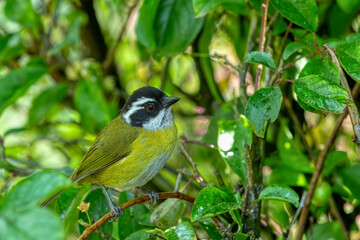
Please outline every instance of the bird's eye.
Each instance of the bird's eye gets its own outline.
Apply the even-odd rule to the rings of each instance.
[[[155,108],[154,104],[149,104],[145,106],[146,110],[150,112],[154,111],[155,109]]]

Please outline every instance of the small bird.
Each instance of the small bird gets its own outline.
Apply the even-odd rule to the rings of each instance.
[[[105,127],[98,135],[81,162],[71,176],[72,181],[80,185],[85,184],[97,184],[101,186],[112,210],[114,211],[114,219],[123,214],[121,208],[113,203],[105,187],[112,187],[122,191],[142,186],[154,177],[166,163],[173,151],[177,140],[177,129],[173,119],[172,109],[172,105],[180,100],[180,98],[174,97],[169,97],[159,89],[147,86],[140,88],[133,92],[126,102],[122,109],[120,114]],[[157,193],[142,189],[145,194],[149,195],[150,199],[156,204],[158,197]],[[42,204],[45,205],[53,199]]]

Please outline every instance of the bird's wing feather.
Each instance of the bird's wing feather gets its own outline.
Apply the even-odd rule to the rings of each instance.
[[[97,137],[92,145],[84,157],[83,161],[81,163],[77,168],[72,175],[73,182],[77,182],[85,178],[90,175],[106,168],[122,160],[131,153],[131,143],[135,140],[139,133],[139,130],[140,129],[128,126],[124,121],[121,116],[118,116],[103,129]]]

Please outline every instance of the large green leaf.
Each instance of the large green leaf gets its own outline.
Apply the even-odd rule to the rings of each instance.
[[[292,204],[296,207],[300,206],[299,205],[299,197],[297,193],[291,188],[286,185],[270,185],[263,189],[260,194],[258,199],[254,200],[253,203],[255,203],[262,200],[277,200],[291,203]]]
[[[38,123],[44,116],[52,106],[59,102],[65,97],[68,86],[64,84],[60,84],[43,91],[34,99],[32,107],[30,110],[29,115],[29,120],[28,122],[30,126],[32,126]]]
[[[336,0],[337,4],[342,8],[342,10],[348,13],[352,13],[358,11],[360,7],[360,0]]]
[[[200,17],[207,14],[207,13],[220,6],[222,6],[228,9],[229,10],[239,14],[243,13],[247,10],[247,6],[245,1],[243,0],[193,0],[193,5],[195,13],[195,16]]]
[[[286,18],[298,25],[310,31],[315,32],[317,28],[318,24],[318,8],[315,0],[270,0],[271,4]]]
[[[219,151],[221,155],[233,170],[241,179],[243,184],[246,185],[247,183],[247,173],[245,155],[245,149],[244,145],[246,144],[250,147],[252,143],[252,131],[250,125],[247,120],[242,114],[238,120],[222,120],[218,122],[219,129],[218,140]]]
[[[89,203],[90,203],[89,209],[88,212],[89,215],[92,220],[96,221],[105,215],[111,210],[108,202],[106,197],[101,189],[97,189],[89,193],[89,195],[85,198],[84,202]],[[113,229],[113,225],[111,222],[107,222],[100,227],[101,231],[111,236]],[[103,238],[98,233],[94,233],[87,239],[92,240],[102,240]],[[83,220],[84,222],[88,222],[88,219],[85,213],[81,212],[79,212],[79,219]],[[80,231],[83,232],[85,229],[84,225],[79,224]]]
[[[160,54],[168,56],[176,54],[185,50],[193,41],[201,29],[204,19],[194,17],[194,12],[191,0],[166,0],[162,1],[156,0],[146,0],[141,8],[136,28],[136,33],[140,42],[150,50]]]
[[[48,209],[43,208],[39,209],[32,206],[23,206],[20,208],[11,208],[1,211],[0,218],[0,239],[13,240],[25,239],[28,240],[61,240],[65,239],[65,234],[59,217],[55,213]]]
[[[8,18],[19,23],[20,24],[28,28],[35,29],[36,29],[40,21],[39,15],[35,12],[31,4],[31,0],[7,0],[6,2],[5,9],[5,13]]]
[[[313,108],[323,112],[328,112],[341,113],[345,107],[349,103],[347,92],[344,88],[339,85],[340,81],[339,71],[336,66],[332,62],[325,60],[314,60],[307,63],[299,75],[299,78],[295,81],[294,90],[298,97],[303,103],[312,107]]]
[[[256,91],[250,98],[246,105],[245,112],[246,117],[250,120],[252,128],[256,135],[260,137],[264,137],[266,126],[269,119],[273,122],[277,119],[280,110],[282,93],[279,87],[265,87],[267,88],[262,88]]]
[[[228,192],[219,189],[215,187],[207,187],[202,189],[196,198],[193,207],[191,215],[191,220],[194,221],[200,219],[212,217],[229,211],[234,210],[241,208],[241,203],[237,203],[235,196]]]
[[[288,44],[286,46],[283,53],[283,59],[286,60],[292,55],[295,53],[303,54],[310,53],[310,48],[309,44],[307,44],[303,42],[299,41],[301,42],[291,42]]]
[[[61,173],[55,171],[47,170],[42,170],[34,172],[34,173],[18,182],[1,200],[0,205],[0,210],[2,210],[10,208],[15,209],[29,206],[34,207],[39,204],[43,201],[48,197],[71,184],[71,180],[65,175]]]
[[[359,193],[360,185],[360,179],[358,175],[359,175],[360,171],[360,165],[355,165],[343,168],[342,168],[338,170],[338,174],[339,174],[343,182],[343,185],[349,189],[355,199],[356,198],[359,202],[360,200],[360,191]]]
[[[276,70],[276,65],[272,57],[268,54],[264,52],[256,51],[254,51],[246,55],[245,61],[251,63],[261,64],[273,70]]]
[[[145,225],[150,225],[150,212],[148,209],[144,204],[137,204],[128,209],[124,211],[122,216],[118,219],[118,227],[119,237],[120,239],[124,239],[129,236],[133,233],[139,230],[144,228]],[[119,204],[121,204],[131,200],[135,198],[134,194],[130,191],[125,191],[120,193],[119,200]]]
[[[175,225],[176,225],[179,219],[182,215],[184,211],[185,207],[185,203],[183,200],[177,199],[167,199],[156,208],[152,213],[150,217],[150,222],[163,229],[166,229]]]
[[[75,106],[79,111],[81,115],[81,121],[83,126],[89,131],[94,131],[97,129],[102,129],[111,121],[112,115],[110,111],[110,108],[103,94],[100,86],[95,82],[88,80],[81,80],[77,85],[75,89],[74,98]]]
[[[48,68],[43,60],[39,58],[31,60],[26,66],[20,69],[15,70],[4,76],[0,78],[0,113],[6,108],[12,104],[20,97],[24,94],[28,88],[38,80],[44,74],[48,71]]]
[[[349,42],[345,42],[337,47],[336,49],[336,53],[340,62],[342,66],[349,75],[355,80],[359,82],[360,82],[360,39],[356,39],[356,40]]]

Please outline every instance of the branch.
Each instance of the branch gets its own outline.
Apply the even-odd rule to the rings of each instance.
[[[310,207],[312,198],[319,178],[320,178],[321,172],[327,155],[335,141],[338,132],[341,126],[343,121],[346,117],[348,113],[348,109],[347,107],[341,115],[340,115],[332,132],[328,139],[324,148],[321,152],[318,158],[314,174],[312,176],[307,196],[305,200],[305,204],[303,209],[301,213],[298,225],[298,230],[296,235],[295,240],[301,240],[303,235],[305,231],[305,227],[308,217]],[[351,96],[355,97],[358,92],[360,84],[356,84],[353,89]]]
[[[83,240],[87,239],[90,235],[100,227],[106,222],[110,220],[114,215],[113,211],[111,211],[105,215],[92,225],[89,228],[85,229],[81,236],[77,239],[79,240]],[[177,192],[178,193],[159,193],[159,199],[163,199],[174,198],[181,199],[191,203],[192,203],[196,200],[194,198],[185,194]],[[142,196],[144,197],[137,198],[127,202],[120,205],[121,209],[124,210],[132,206],[146,202],[150,200],[149,196]]]
[[[333,50],[326,44],[324,44],[325,49],[329,52],[331,59],[336,65],[338,68],[340,75],[340,80],[341,84],[347,91],[349,96],[349,100],[353,102],[354,104],[354,99],[351,93],[351,91],[347,82],[346,77],[335,54]],[[360,151],[360,122],[359,113],[357,108],[355,104],[352,106],[348,105],[348,108],[355,135],[357,141],[355,141]]]
[[[259,45],[259,50],[260,52],[264,52],[265,37],[266,29],[267,16],[268,4],[269,0],[265,0],[265,2],[266,3],[262,4],[262,18],[261,29]],[[257,70],[255,80],[255,91],[258,90],[259,86],[259,84],[263,68],[263,65],[259,64],[257,66]]]
[[[287,240],[291,229],[292,227],[295,223],[299,216],[302,209],[304,205],[305,200],[307,193],[307,191],[304,191],[301,199],[300,202],[299,206],[296,211],[289,225],[286,230],[283,234],[283,239],[285,239]]]
[[[117,47],[125,35],[126,27],[128,25],[130,18],[131,15],[134,9],[136,8],[138,1],[136,0],[135,2],[130,8],[128,12],[127,19],[121,30],[119,35],[115,43],[111,49],[108,53],[102,67],[103,68],[103,72],[106,74],[108,70],[114,59],[115,54],[116,50]]]
[[[211,144],[207,144],[199,141],[189,139],[183,136],[180,136],[180,141],[184,142],[185,143],[193,144],[203,146],[213,150],[218,151],[218,149],[215,145]]]

